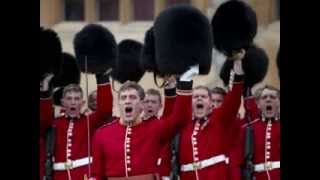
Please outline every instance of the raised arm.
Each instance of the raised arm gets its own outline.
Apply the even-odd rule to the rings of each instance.
[[[176,81],[174,77],[170,77],[170,78],[164,88],[165,99],[164,108],[162,115],[163,118],[165,118],[169,116],[173,111],[176,98]]]
[[[192,79],[195,75],[199,74],[199,66],[193,66],[182,75],[179,80],[177,84],[177,95],[175,104],[172,112],[169,116],[164,118],[160,120],[161,126],[160,125],[161,135],[161,139],[163,143],[168,143],[175,135],[175,134],[179,133],[182,129],[188,123],[192,121],[192,87],[193,83]]]
[[[102,125],[111,121],[112,119],[112,111],[113,99],[111,87],[109,80],[109,74],[98,74],[96,75],[97,87],[97,108],[95,112],[91,115],[91,125],[94,129],[98,128]]]
[[[53,109],[51,94],[52,94],[51,90],[49,87],[49,85],[53,77],[53,74],[48,74],[40,83],[40,136],[44,137],[45,133],[47,128],[51,126],[54,118],[54,114]]]
[[[241,102],[241,97],[243,89],[243,84],[244,72],[242,68],[242,60],[245,54],[245,51],[243,50],[234,61],[233,64],[233,71],[235,75],[234,76],[233,85],[231,89],[226,96],[220,108],[216,109],[214,112],[213,116],[210,117],[215,119],[215,123],[219,123],[223,125],[226,128],[232,127],[232,125],[237,116]],[[209,123],[213,123],[212,119]]]

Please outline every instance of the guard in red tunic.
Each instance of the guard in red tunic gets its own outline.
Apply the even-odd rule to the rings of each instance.
[[[241,169],[244,165],[244,154],[245,136],[244,138],[245,127],[251,126],[253,130],[253,155],[252,159],[253,167],[253,177],[257,180],[280,180],[280,112],[280,91],[272,86],[266,86],[262,88],[257,90],[256,95],[256,105],[252,103],[249,106],[249,110],[254,112],[252,113],[259,112],[255,119],[252,118],[251,122],[243,125],[239,136],[241,139],[237,147],[237,154],[235,155],[237,159],[237,167],[233,166],[232,174],[234,174],[233,178],[241,174]]]
[[[241,101],[241,96],[243,87],[242,78],[243,80],[242,58],[244,57],[245,51],[242,50],[236,57],[234,61],[233,70],[235,74],[234,79],[233,87],[226,96],[220,108],[212,110],[212,103],[210,95],[210,90],[204,87],[195,88],[193,91],[193,120],[189,122],[187,126],[181,131],[180,138],[179,156],[180,168],[180,180],[205,180],[212,179],[223,180],[227,178],[227,167],[228,159],[225,153],[228,151],[229,144],[228,140],[230,129],[236,118]]]
[[[83,180],[84,178],[89,176],[90,166],[89,166],[92,162],[92,158],[90,150],[90,142],[95,130],[105,123],[112,114],[112,95],[109,80],[109,76],[104,74],[97,74],[96,77],[98,86],[97,95],[97,108],[96,112],[89,114],[81,114],[81,109],[84,104],[82,90],[80,86],[75,84],[71,84],[65,87],[63,93],[62,104],[65,109],[65,115],[54,119],[53,124],[56,130],[53,171],[54,169],[53,178],[55,180]],[[48,88],[40,93],[40,106],[41,110],[40,117],[41,122],[46,123],[50,122],[53,117],[53,112],[51,94]]]
[[[151,120],[143,121],[140,115],[143,109],[143,105],[144,91],[141,86],[133,82],[126,82],[120,89],[118,93],[120,114],[120,118],[114,118],[113,122],[106,125],[98,130],[94,136],[93,149],[93,158],[95,159],[93,163],[93,175],[92,179],[101,180],[107,178],[110,180],[121,179],[154,180],[158,171],[157,162],[161,148],[170,141],[172,137],[184,127],[187,122],[191,121],[192,113],[191,98],[192,82],[192,78],[199,73],[199,66],[194,66],[181,76],[177,86],[177,96],[173,111],[168,117],[164,117],[160,120]]]

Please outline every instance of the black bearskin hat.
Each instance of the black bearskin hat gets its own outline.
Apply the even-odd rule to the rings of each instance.
[[[49,73],[53,73],[56,75],[58,74],[61,66],[62,60],[62,47],[61,42],[56,32],[50,29],[46,29],[40,26],[40,79],[44,78],[44,74]]]
[[[191,66],[199,64],[200,74],[208,74],[211,67],[212,50],[213,44],[211,27],[208,18],[204,15],[197,8],[187,5],[174,5],[161,12],[155,21],[154,26],[156,61],[159,72],[164,75],[182,74]]]
[[[154,31],[152,26],[150,29],[146,31],[144,40],[144,44],[142,48],[141,57],[141,63],[142,69],[144,69],[149,72],[153,72],[157,71],[155,55],[155,44]]]
[[[230,0],[220,5],[214,15],[211,23],[213,32],[213,39],[215,48],[225,54],[227,56],[231,58],[233,51],[237,51],[243,48],[246,49],[252,44],[253,40],[256,35],[257,31],[257,19],[255,11],[247,4],[245,2],[238,0]]]
[[[145,71],[141,68],[140,61],[140,57],[142,48],[142,44],[140,42],[133,40],[129,39],[125,39],[119,43],[118,48],[119,53],[118,56],[115,67],[112,71],[112,78],[122,83],[126,82],[128,80],[137,82],[141,79],[144,74]]]
[[[249,47],[242,61],[242,64],[245,75],[244,82],[244,86],[247,87],[251,88],[256,84],[262,81],[267,73],[269,61],[266,52],[262,49],[253,45],[253,46]],[[229,83],[230,72],[233,67],[233,60],[226,60],[220,72],[220,77],[223,81],[226,87]]]
[[[61,69],[59,73],[53,80],[53,87],[61,87],[65,86],[69,84],[79,84],[80,82],[80,69],[74,56],[68,53],[64,52],[63,53],[63,59]]]
[[[117,45],[114,37],[112,33],[106,28],[101,25],[93,24],[89,24],[84,27],[81,31],[76,34],[73,42],[74,44],[74,48],[77,60],[80,68],[82,72],[85,72],[85,59],[87,56],[88,69],[88,73],[100,73],[105,71],[109,68],[113,67],[117,54]]]

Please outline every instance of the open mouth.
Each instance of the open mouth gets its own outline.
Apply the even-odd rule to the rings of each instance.
[[[75,107],[71,107],[70,109],[71,111],[75,111],[77,109]]]
[[[266,106],[266,110],[268,111],[272,111],[272,109],[273,109],[271,105],[267,105],[269,106]]]
[[[126,113],[131,113],[133,110],[133,108],[131,107],[126,107],[125,110]]]
[[[204,105],[202,104],[197,104],[196,107],[198,109],[203,109],[204,107]]]
[[[153,110],[149,110],[146,112],[150,113],[153,113]]]

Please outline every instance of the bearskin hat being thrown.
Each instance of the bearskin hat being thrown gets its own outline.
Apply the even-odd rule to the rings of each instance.
[[[125,39],[119,43],[118,48],[119,53],[118,56],[115,67],[112,71],[112,75],[113,79],[118,81],[121,83],[128,81],[126,80],[138,82],[142,77],[143,76],[145,71],[141,68],[140,61],[140,57],[142,48],[142,44],[140,42],[133,40],[129,39]]]
[[[58,74],[61,66],[62,60],[62,46],[59,38],[57,33],[54,31],[50,29],[46,29],[42,27],[40,27],[40,79],[44,78],[45,73],[53,73],[56,75]]]
[[[60,73],[53,79],[53,87],[61,87],[65,86],[69,84],[79,84],[80,82],[80,69],[74,56],[68,53],[64,52],[63,53],[63,57],[61,69]]]
[[[239,50],[242,48],[247,49],[251,45],[253,40],[256,35],[257,31],[257,21],[256,14],[250,6],[244,2],[240,0],[230,0],[220,5],[214,15],[211,23],[213,32],[213,39],[215,48],[223,53],[228,56],[232,56],[232,52]]]
[[[244,80],[244,86],[247,87],[251,88],[256,84],[262,81],[267,73],[269,61],[266,52],[262,49],[254,45],[250,47],[249,47],[242,61],[242,64],[245,75]],[[226,87],[229,83],[230,72],[233,67],[233,60],[226,60],[220,72],[220,77],[223,81]]]
[[[155,55],[155,44],[154,31],[152,26],[151,28],[146,31],[144,40],[144,44],[142,48],[141,56],[140,61],[143,70],[144,68],[146,71],[153,72],[157,71]]]
[[[159,72],[165,75],[180,74],[184,73],[191,66],[199,64],[200,74],[208,74],[211,67],[211,59],[213,43],[212,40],[212,32],[209,20],[197,8],[187,5],[176,5],[168,8],[161,12],[155,21],[154,26],[156,61]]]
[[[84,27],[81,31],[76,34],[73,42],[74,44],[74,48],[77,60],[80,68],[82,72],[85,72],[85,60],[87,56],[87,61],[88,65],[87,67],[88,73],[100,73],[105,71],[109,68],[113,67],[115,60],[117,56],[117,45],[114,37],[112,33],[106,28],[101,25],[93,24],[89,24]]]

